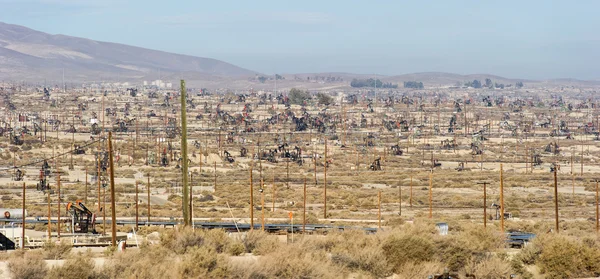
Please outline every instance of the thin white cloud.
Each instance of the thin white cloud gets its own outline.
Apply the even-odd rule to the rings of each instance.
[[[163,16],[149,19],[150,22],[167,25],[193,25],[197,26],[207,25],[235,23],[241,24],[248,23],[263,23],[280,24],[285,23],[289,24],[308,25],[325,24],[333,21],[332,16],[328,14],[319,12],[290,12],[285,11],[281,12],[231,12],[216,14],[187,14],[168,16]]]

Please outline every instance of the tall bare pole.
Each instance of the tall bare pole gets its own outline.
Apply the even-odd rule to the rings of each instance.
[[[189,197],[188,180],[188,167],[187,144],[187,126],[186,103],[186,94],[185,81],[181,79],[181,125],[182,131],[181,142],[182,162],[182,166],[183,194],[183,203],[182,201],[183,213],[184,225],[189,227],[190,223]]]
[[[47,190],[47,198],[48,212],[47,227],[48,241],[50,241],[51,237],[51,203],[50,192],[51,191]]]
[[[147,181],[147,220],[148,224],[150,222],[151,210],[150,190],[150,175],[148,172]]]
[[[88,204],[88,171],[86,166],[85,171],[85,196],[84,200],[86,205]]]
[[[216,189],[217,185],[217,174],[216,165],[216,161],[214,161],[214,192],[216,192],[217,188]]]
[[[484,228],[487,228],[487,191],[486,189],[488,182],[481,182],[476,184],[482,184],[483,186],[483,216]]]
[[[254,199],[253,192],[253,177],[252,172],[253,172],[252,168],[253,164],[252,162],[250,165],[250,173],[249,171],[250,179],[249,178],[250,186],[250,230],[252,231],[254,228],[254,210],[253,197]]]
[[[325,142],[324,161],[324,219],[327,219],[327,140],[325,137]]]
[[[59,161],[57,157],[56,163],[57,167],[56,166],[57,174],[57,190],[58,198],[57,196],[58,211],[57,216],[58,214],[57,225],[57,236],[60,241],[61,218],[61,193],[60,189],[61,185],[61,178],[60,176]]]
[[[504,197],[503,178],[503,165],[501,162],[500,167],[500,218],[501,232],[504,233]]]
[[[381,229],[381,190],[379,190],[378,193],[378,228]]]
[[[98,214],[100,213],[101,209],[101,200],[100,202],[101,191],[100,170],[100,154],[98,151],[97,166],[97,180],[98,196],[97,194],[98,202]]]
[[[555,212],[555,225],[556,233],[559,233],[559,222],[558,203],[558,199],[557,180],[557,171],[556,167],[553,173],[554,173],[554,194]]]
[[[410,189],[409,204],[412,209],[413,203],[413,178],[411,173],[410,178]]]
[[[402,214],[402,185],[400,185],[402,184],[398,185],[399,193],[398,191],[399,197],[399,216],[403,215]]]
[[[21,249],[24,250],[25,246],[25,225],[26,205],[26,186],[25,182],[23,182],[22,197],[22,224],[21,243]]]
[[[303,233],[305,233],[306,219],[306,185],[307,179],[305,175],[304,179],[303,196]]]
[[[429,187],[429,217],[431,220],[432,216],[432,179],[433,171],[430,172]]]
[[[110,179],[111,209],[112,219],[111,223],[112,235],[112,241],[111,243],[113,247],[116,247],[116,214],[115,201],[116,197],[115,197],[114,174],[113,152],[112,141],[112,132],[109,131],[108,136],[109,165],[110,171],[109,170]]]
[[[596,216],[595,220],[596,228],[596,233],[599,233],[600,231],[600,221],[599,223],[600,216],[599,197],[599,191],[598,180],[596,180],[596,202]]]
[[[135,194],[135,208],[136,216],[135,221],[136,219],[135,228],[136,232],[138,231],[139,217],[139,195],[139,184],[137,180],[136,179],[135,186],[136,191]]]

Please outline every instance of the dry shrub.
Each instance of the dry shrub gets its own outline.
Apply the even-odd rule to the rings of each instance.
[[[178,257],[166,248],[158,245],[152,245],[154,246],[142,247],[138,250],[127,250],[122,253],[117,253],[105,263],[102,272],[107,278],[177,278],[172,270],[178,263]]]
[[[501,232],[490,226],[486,229],[482,229],[480,225],[472,224],[468,224],[463,226],[463,230],[461,233],[461,235],[469,240],[466,244],[468,244],[469,249],[476,251],[485,252],[492,252],[504,247],[506,242],[506,238]]]
[[[224,255],[217,254],[215,250],[206,246],[200,247],[193,247],[184,255],[178,269],[178,275],[182,278],[224,278],[228,277],[228,262]]]
[[[429,275],[437,274],[441,273],[444,269],[444,264],[439,262],[422,262],[420,263],[408,262],[402,266],[399,270],[396,271],[398,278],[403,279],[424,278],[428,278]]]
[[[190,247],[203,245],[204,241],[204,233],[200,230],[196,231],[186,227],[166,232],[161,235],[161,245],[166,248],[173,251],[178,254],[184,254]]]
[[[554,235],[553,237],[549,237],[542,247],[542,251],[537,262],[537,264],[543,274],[546,274],[547,278],[565,278],[588,277],[594,277],[600,275],[600,248],[596,245],[590,246],[563,236]]]
[[[394,271],[398,271],[401,270],[402,266],[409,262],[419,263],[429,261],[433,258],[435,251],[435,247],[431,239],[421,235],[411,235],[407,234],[399,237],[391,237],[390,239],[386,240],[382,247],[383,252],[390,265],[392,266]]]
[[[234,241],[230,243],[227,248],[227,253],[233,256],[238,256],[246,252],[246,248],[245,248],[244,244],[238,241]]]
[[[471,261],[474,254],[482,253],[482,251],[473,250],[469,248],[469,243],[470,239],[468,240],[463,237],[459,236],[447,236],[445,237],[440,237],[435,240],[435,244],[437,252],[435,258],[438,258],[439,261],[445,263],[447,268],[451,271],[456,271],[461,269],[467,262]]]
[[[484,279],[509,278],[511,274],[511,267],[510,263],[503,260],[497,257],[485,257],[480,261],[476,262],[472,261],[465,265],[464,270],[465,275],[471,275],[476,276],[473,278]]]
[[[279,248],[280,244],[275,236],[270,236],[268,233],[258,230],[247,232],[242,239],[242,243],[244,244],[247,253],[252,253],[256,255],[264,255]]]
[[[76,257],[66,260],[63,265],[59,267],[55,267],[50,270],[48,274],[48,278],[52,279],[57,278],[83,278],[81,279],[90,278],[95,278],[97,277],[94,271],[95,264],[91,257],[85,256],[80,252]]]
[[[72,249],[72,245],[69,243],[62,241],[57,244],[57,243],[51,241],[45,242],[43,247],[45,260],[46,259],[51,259],[56,260],[63,259],[67,258],[70,253]]]
[[[344,273],[342,269],[332,265],[326,254],[322,252],[307,251],[299,245],[293,245],[285,249],[281,249],[260,258],[256,263],[242,267],[238,265],[232,267],[237,275],[232,277],[247,278],[345,278]]]
[[[14,278],[33,279],[41,279],[45,278],[48,271],[47,265],[43,257],[40,253],[26,252],[25,253],[19,252],[15,252],[8,261],[8,269]]]

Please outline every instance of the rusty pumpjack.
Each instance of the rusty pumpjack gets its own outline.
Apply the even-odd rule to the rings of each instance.
[[[369,169],[373,171],[377,171],[381,170],[381,162],[380,164],[381,157],[379,157],[375,159],[370,166]]]
[[[14,171],[13,180],[16,181],[23,181],[24,176],[24,172],[17,168],[15,172]]]
[[[16,135],[13,131],[10,136],[10,143],[14,145],[23,145],[24,142],[21,136],[20,135]]]
[[[224,151],[225,159],[230,163],[236,162],[235,161],[235,160],[231,154],[226,150]]]
[[[398,144],[391,146],[392,153],[397,156],[399,156],[403,155],[403,152],[401,148]]]
[[[72,233],[88,233],[97,234],[95,227],[95,221],[96,215],[89,210],[81,201],[82,200],[78,200],[74,203],[69,202],[66,207],[68,213],[70,213],[72,226],[71,225]]]

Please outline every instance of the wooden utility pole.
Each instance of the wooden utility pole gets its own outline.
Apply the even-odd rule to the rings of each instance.
[[[252,171],[253,162],[252,164],[251,162],[249,171],[250,179],[249,178],[250,186],[250,230],[253,231],[254,227],[254,217],[253,190],[253,178]]]
[[[112,141],[112,132],[109,131],[108,135],[109,167],[110,182],[111,198],[111,209],[112,219],[111,223],[112,235],[112,241],[111,243],[113,247],[116,247],[116,214],[115,201],[116,197],[115,197],[114,174],[113,152]]]
[[[56,167],[57,175],[57,192],[58,196],[57,201],[58,206],[57,227],[57,236],[60,241],[61,218],[61,193],[60,189],[61,185],[61,181],[59,165],[58,159],[58,157],[56,161],[57,169]]]
[[[98,201],[98,213],[96,214],[99,214],[101,210],[101,204],[100,200],[101,192],[101,188],[100,169],[100,152],[98,152],[97,165],[97,185],[98,191],[97,195]]]
[[[307,179],[305,175],[304,179],[303,196],[303,233],[305,233],[306,219],[306,185]]]
[[[259,191],[261,194],[261,230],[264,231],[265,227],[265,222],[264,205],[264,189],[261,181],[261,186]]]
[[[25,182],[23,182],[22,197],[22,224],[21,243],[21,250],[24,250],[25,246],[25,228],[26,204],[26,186]]]
[[[487,228],[487,191],[486,189],[488,182],[481,182],[476,184],[482,184],[483,186],[483,216],[484,228]]]
[[[216,165],[216,161],[214,161],[214,192],[216,192],[217,188],[216,189],[217,185],[217,174]]]
[[[51,191],[47,190],[47,204],[48,210],[47,227],[48,241],[50,241],[51,237],[51,203],[50,192]]]
[[[600,217],[599,196],[599,191],[598,180],[596,180],[596,195],[595,199],[596,203],[596,216],[595,220],[596,228],[596,233],[599,233],[600,231],[600,225],[599,221]]]
[[[504,198],[503,179],[503,165],[501,162],[500,167],[500,218],[501,232],[504,233]]]
[[[410,178],[410,192],[409,201],[409,205],[412,209],[413,203],[413,178],[411,173]]]
[[[139,217],[139,195],[139,184],[137,180],[136,179],[135,186],[135,190],[136,188],[135,195],[135,208],[136,216],[135,220],[136,220],[135,226],[135,230],[136,232],[138,231]]]
[[[379,190],[378,193],[378,228],[381,229],[381,190]]]
[[[277,190],[275,182],[275,177],[274,168],[272,171],[272,189],[273,193],[272,202],[272,212],[275,212],[275,208],[276,194],[276,190]]]
[[[147,219],[148,225],[149,225],[151,213],[151,208],[150,191],[150,176],[148,172],[147,181]]]
[[[399,193],[398,191],[399,197],[399,216],[403,215],[402,214],[402,185],[400,184],[398,185]]]
[[[85,196],[84,200],[86,205],[88,204],[88,171],[86,166],[85,171]]]
[[[430,173],[429,186],[429,218],[432,219],[432,179],[433,171],[432,169]]]
[[[324,161],[324,219],[327,219],[327,140],[325,137],[325,142]]]
[[[181,136],[182,170],[182,184],[183,189],[182,193],[183,197],[182,205],[183,209],[183,217],[185,226],[189,226],[191,223],[189,204],[188,174],[188,167],[187,144],[187,126],[186,103],[186,92],[185,81],[181,79],[180,83],[181,91],[181,127],[182,131]]]
[[[553,173],[554,177],[554,193],[555,213],[555,225],[556,233],[559,233],[559,222],[558,203],[558,198],[557,179],[557,168],[556,166]]]

